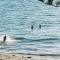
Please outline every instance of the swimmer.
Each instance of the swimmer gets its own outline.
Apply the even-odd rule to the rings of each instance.
[[[3,38],[3,42],[7,41],[6,40],[6,34]]]
[[[32,24],[31,28],[33,31],[34,28]]]
[[[41,24],[39,24],[39,28],[41,29]]]

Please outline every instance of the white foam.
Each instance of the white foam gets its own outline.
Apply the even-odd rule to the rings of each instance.
[[[6,39],[5,43],[12,43],[16,41],[16,40],[11,37],[12,36],[6,35]],[[0,42],[3,42],[4,38],[5,35],[1,35],[0,38]]]

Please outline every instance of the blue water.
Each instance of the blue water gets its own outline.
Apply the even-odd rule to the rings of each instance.
[[[0,34],[4,34],[4,33],[9,35],[13,37],[16,41],[17,42],[12,44],[14,45],[9,44],[11,45],[4,44],[0,44],[0,53],[18,53],[16,54],[20,53],[33,54],[60,54],[60,7],[56,7],[49,5],[47,5],[37,0],[0,0]],[[32,30],[30,29],[32,24],[33,26],[34,24],[34,29]],[[39,29],[39,25],[40,23],[42,27],[40,28],[42,29]]]

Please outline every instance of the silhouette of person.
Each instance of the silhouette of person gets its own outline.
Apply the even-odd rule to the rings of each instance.
[[[34,28],[33,24],[31,27],[32,31]]]
[[[4,43],[6,40],[6,36],[5,34],[3,41]]]
[[[39,28],[41,29],[41,24],[39,24]]]

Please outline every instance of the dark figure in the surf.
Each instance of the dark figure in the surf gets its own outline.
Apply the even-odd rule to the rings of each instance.
[[[33,24],[31,27],[32,31],[34,28]]]
[[[44,0],[40,0],[38,1],[44,2]]]
[[[46,4],[51,5],[52,5],[53,1],[54,0],[47,0]],[[40,0],[38,1],[44,2],[46,0]]]
[[[3,39],[3,42],[7,41],[6,40],[6,34]]]
[[[48,0],[48,3],[46,4],[52,5],[53,0]]]
[[[39,28],[41,29],[41,24],[39,24]]]

